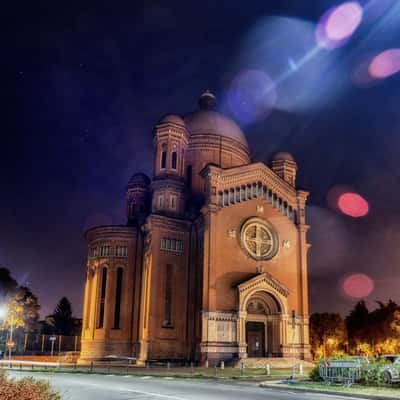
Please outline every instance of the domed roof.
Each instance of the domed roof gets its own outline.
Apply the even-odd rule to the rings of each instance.
[[[272,156],[271,161],[290,161],[295,162],[294,158],[293,157],[290,153],[286,152],[277,152]]]
[[[161,120],[157,123],[159,124],[168,123],[173,123],[175,124],[184,126],[185,124],[184,120],[179,116],[178,115],[170,114],[171,115],[167,115],[160,119]]]
[[[137,173],[133,174],[128,183],[128,186],[132,186],[141,185],[147,186],[149,185],[151,181],[149,177],[146,174],[142,173]]]
[[[184,116],[185,123],[190,135],[205,134],[213,134],[235,140],[248,147],[248,144],[244,134],[238,125],[230,118],[216,111],[212,110],[215,102],[215,96],[207,90],[206,92],[202,94],[199,100],[200,110],[196,111]]]

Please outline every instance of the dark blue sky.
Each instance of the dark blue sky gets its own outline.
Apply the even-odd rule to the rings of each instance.
[[[165,113],[183,114],[195,108],[198,96],[208,87],[218,96],[220,109],[229,112],[225,99],[231,83],[244,69],[255,69],[270,73],[271,62],[284,56],[295,62],[311,28],[327,9],[339,2],[318,0],[312,1],[147,1],[81,3],[42,2],[35,8],[20,7],[7,10],[2,60],[2,104],[6,122],[2,130],[2,144],[0,192],[0,265],[8,267],[21,283],[27,282],[39,297],[45,315],[51,311],[61,296],[65,295],[72,299],[76,316],[81,314],[86,252],[83,234],[84,228],[99,223],[124,223],[124,200],[126,183],[133,172],[142,171],[152,174],[152,126]],[[322,62],[312,62],[295,71],[283,87],[288,98],[304,90],[305,95],[287,107],[282,107],[256,122],[242,124],[252,150],[254,160],[267,162],[273,152],[279,149],[291,151],[299,164],[299,185],[311,192],[308,219],[311,226],[309,240],[312,244],[309,261],[311,310],[335,310],[346,312],[356,300],[344,297],[340,289],[341,278],[352,272],[366,273],[375,281],[375,289],[367,300],[386,300],[390,297],[400,303],[400,74],[368,87],[359,87],[352,82],[353,71],[362,60],[388,48],[400,48],[400,8],[396,4],[374,18],[366,18],[349,42],[341,48],[326,53]],[[339,214],[327,206],[326,195],[335,185],[347,185],[368,199],[370,215],[356,220]]]

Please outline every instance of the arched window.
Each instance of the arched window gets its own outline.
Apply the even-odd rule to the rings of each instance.
[[[167,154],[166,151],[162,151],[161,154],[161,169],[165,169],[166,167],[166,158]]]
[[[177,152],[175,151],[173,151],[171,155],[171,168],[176,170],[177,168]]]
[[[115,329],[119,329],[120,327],[120,312],[121,306],[122,288],[123,268],[119,267],[117,270],[116,290],[115,295],[115,301],[114,320],[114,324],[113,328]]]
[[[102,271],[101,282],[100,298],[99,313],[98,323],[97,327],[99,328],[103,328],[104,323],[105,303],[106,292],[107,282],[107,267],[103,267]]]

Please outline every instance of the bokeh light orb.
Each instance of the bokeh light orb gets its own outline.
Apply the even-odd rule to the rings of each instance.
[[[372,78],[379,79],[384,79],[389,77],[399,72],[400,72],[400,49],[389,49],[384,51],[373,58],[369,66],[368,70],[369,74]]]
[[[243,124],[250,124],[266,118],[273,109],[276,102],[276,89],[273,80],[263,70],[245,70],[237,76],[232,82],[228,91],[228,105],[231,112],[238,121]]]
[[[316,33],[316,40],[319,47],[327,49],[333,49],[344,45],[352,36],[362,21],[363,13],[363,9],[359,3],[351,1],[343,3],[340,5],[330,9],[322,16],[317,26]]]
[[[358,299],[367,297],[373,292],[374,288],[374,282],[368,275],[361,273],[356,273],[348,276],[343,280],[342,285],[342,289],[345,294],[346,295],[352,298],[356,298]]]
[[[344,214],[354,218],[358,218],[363,217],[367,215],[369,211],[369,205],[367,201],[363,197],[356,193],[350,193],[344,193],[339,196],[337,205],[340,211]]]

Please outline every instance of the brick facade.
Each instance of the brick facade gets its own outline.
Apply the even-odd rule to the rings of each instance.
[[[142,363],[148,360],[189,360],[214,362],[250,357],[287,357],[294,348],[298,357],[309,359],[307,264],[308,245],[306,239],[305,205],[308,193],[295,188],[297,165],[289,153],[278,153],[271,161],[270,167],[262,163],[252,163],[246,139],[240,129],[232,120],[212,110],[213,95],[207,92],[200,99],[200,110],[182,118],[174,115],[165,116],[154,128],[154,175],[152,180],[143,174],[133,174],[127,189],[127,226],[98,227],[87,230],[88,256],[84,303],[81,360],[93,360],[109,355],[134,356]]]

